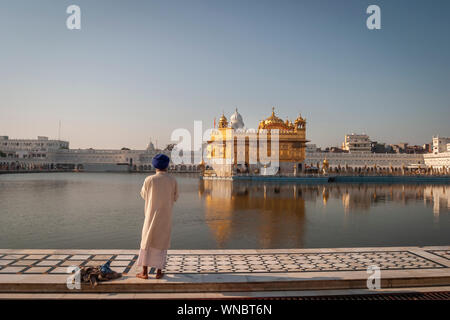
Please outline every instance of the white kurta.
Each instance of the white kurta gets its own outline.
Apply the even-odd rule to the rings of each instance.
[[[160,269],[164,268],[167,251],[170,245],[172,221],[172,208],[174,203],[178,197],[178,189],[176,179],[165,172],[159,171],[154,175],[150,176],[145,179],[141,192],[141,196],[145,201],[145,217],[142,234],[139,257],[137,263],[138,266],[148,266]]]

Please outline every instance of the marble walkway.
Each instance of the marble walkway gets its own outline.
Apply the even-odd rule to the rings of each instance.
[[[385,288],[403,287],[450,286],[450,246],[433,247],[391,247],[307,249],[233,250],[169,250],[164,278],[158,280],[151,278],[147,280],[138,279],[134,276],[139,270],[136,264],[138,250],[77,250],[61,249],[57,250],[41,249],[0,249],[0,293],[36,293],[75,292],[67,287],[68,267],[77,266],[96,266],[111,260],[111,269],[123,274],[123,278],[103,283],[95,287],[84,284],[80,290],[84,292],[193,292],[293,290],[348,289],[366,288],[369,274],[366,269],[370,266],[378,266],[381,271],[381,286]]]

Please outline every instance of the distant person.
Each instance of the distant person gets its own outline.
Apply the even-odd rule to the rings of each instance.
[[[147,177],[144,182],[141,192],[141,196],[145,201],[145,219],[142,231],[142,236],[138,261],[136,266],[143,266],[142,272],[136,275],[140,279],[148,279],[148,267],[157,269],[156,279],[163,277],[162,269],[164,268],[166,262],[167,250],[170,247],[172,219],[172,208],[174,203],[178,197],[178,189],[176,180],[166,172],[170,161],[169,157],[163,154],[158,154],[152,159],[152,164],[156,169],[156,174]]]

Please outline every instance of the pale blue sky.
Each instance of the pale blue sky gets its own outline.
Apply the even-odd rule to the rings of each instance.
[[[237,105],[247,127],[257,127],[259,120],[269,115],[273,105],[280,117],[294,119],[300,111],[308,120],[307,138],[320,146],[341,144],[345,133],[366,132],[375,140],[391,143],[406,141],[415,144],[429,142],[433,133],[450,137],[450,18],[450,0],[343,1],[186,0],[174,1],[122,1],[0,0],[0,135],[28,138],[43,135],[58,137],[58,120],[62,121],[62,138],[70,141],[71,147],[118,148],[125,146],[132,148],[144,148],[151,136],[162,145],[169,142],[171,131],[177,128],[193,129],[193,120],[203,120],[205,126],[212,126],[214,117],[218,118],[223,109],[228,117]],[[366,28],[366,7],[377,3],[382,9],[382,30],[371,31]],[[82,29],[71,31],[66,28],[66,7],[71,4],[80,5],[82,13]]]

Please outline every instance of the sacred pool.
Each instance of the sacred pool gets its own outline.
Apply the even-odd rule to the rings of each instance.
[[[176,178],[180,188],[180,197],[174,208],[172,236],[172,249],[242,249],[350,247],[445,245],[450,242],[450,200],[450,184],[375,184],[333,183],[311,184],[214,180],[202,180],[196,175],[177,174]],[[1,207],[0,224],[1,244],[3,248],[32,248],[129,249],[138,248],[144,216],[143,203],[138,193],[147,174],[135,173],[66,173],[0,174],[0,203]]]

